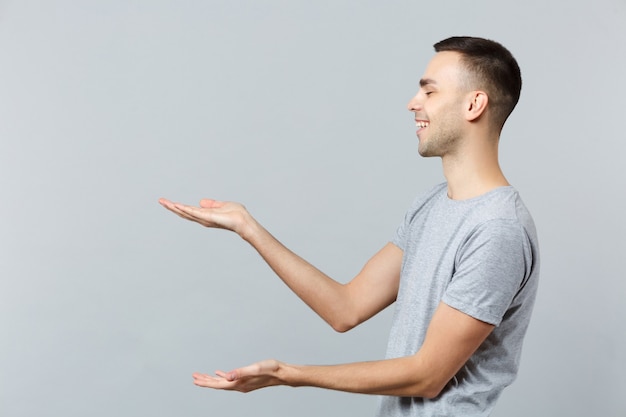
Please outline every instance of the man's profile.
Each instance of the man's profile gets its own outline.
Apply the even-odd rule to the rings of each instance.
[[[436,52],[420,80],[418,93],[409,101],[408,110],[414,114],[419,154],[425,157],[441,157],[445,181],[415,199],[393,236],[353,279],[343,285],[329,277],[282,245],[239,203],[203,199],[197,207],[160,199],[162,206],[184,218],[212,228],[230,229],[252,245],[287,286],[338,332],[348,331],[394,303],[395,310],[386,356],[383,360],[326,366],[302,366],[267,360],[216,375],[194,374],[194,383],[200,386],[245,392],[274,385],[311,386],[350,392],[382,395],[378,416],[488,416],[503,389],[513,382],[518,370],[522,344],[532,312],[539,276],[539,249],[534,223],[516,190],[507,181],[498,163],[498,145],[503,125],[517,104],[522,86],[519,65],[507,49],[495,41],[473,37],[451,37],[434,45]]]

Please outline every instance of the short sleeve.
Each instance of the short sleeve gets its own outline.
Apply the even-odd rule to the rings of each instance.
[[[406,231],[408,226],[407,221],[408,213],[405,217],[404,222],[399,225],[396,230],[390,242],[394,244],[404,251],[406,250]]]
[[[499,219],[486,222],[473,229],[460,247],[455,260],[455,270],[442,298],[444,303],[477,319],[498,326],[515,297],[522,286],[529,272],[527,266],[531,264],[529,243],[527,235],[518,221],[510,219]]]

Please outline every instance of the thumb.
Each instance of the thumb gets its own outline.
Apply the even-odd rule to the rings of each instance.
[[[238,369],[227,372],[221,371],[215,371],[215,374],[229,381],[234,381],[241,378],[243,376],[239,369]]]
[[[261,363],[257,363],[246,366],[232,370],[226,373],[224,377],[229,381],[233,381],[247,377],[255,376],[259,376],[264,370],[262,366],[261,367],[262,361]]]
[[[221,371],[219,370],[214,372],[216,375],[229,381],[233,381],[239,379],[239,373],[235,370],[227,372]]]
[[[200,202],[200,207],[205,208],[213,208],[220,207],[222,206],[221,202],[211,199],[201,199]]]

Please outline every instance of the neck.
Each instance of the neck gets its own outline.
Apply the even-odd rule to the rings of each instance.
[[[458,149],[452,154],[447,154],[442,157],[443,171],[447,181],[449,198],[456,200],[463,200],[479,196],[496,188],[510,185],[501,170],[498,160],[498,137],[486,140],[466,141],[469,145]]]

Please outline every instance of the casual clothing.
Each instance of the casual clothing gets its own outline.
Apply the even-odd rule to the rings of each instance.
[[[431,399],[416,397],[382,397],[378,413],[379,417],[420,416],[436,417],[444,416],[483,417],[489,415],[503,389],[515,379],[519,364],[523,339],[530,319],[538,283],[539,267],[539,249],[534,223],[516,190],[511,186],[497,188],[481,196],[466,200],[450,200],[447,195],[447,184],[443,183],[416,199],[397,230],[392,242],[404,251],[400,283],[386,357],[392,358],[412,355],[418,351],[424,340],[428,326],[437,307],[441,302],[477,319],[496,326],[493,331],[437,398]]]

